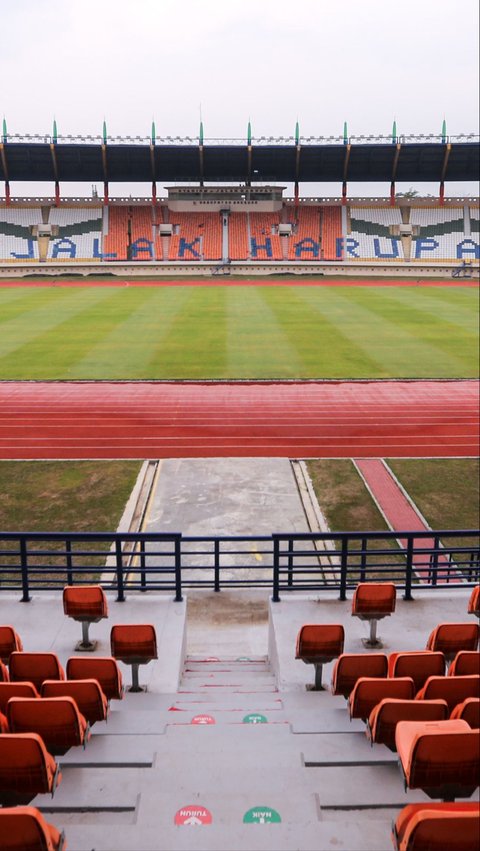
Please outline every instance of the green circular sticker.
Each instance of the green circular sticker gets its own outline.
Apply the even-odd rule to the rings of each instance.
[[[273,809],[266,807],[255,807],[245,812],[243,819],[243,823],[256,823],[260,824],[269,823],[281,823],[281,818],[278,812]]]
[[[260,723],[268,723],[267,717],[261,714],[257,713],[251,713],[246,715],[243,719],[243,723],[257,724]]]

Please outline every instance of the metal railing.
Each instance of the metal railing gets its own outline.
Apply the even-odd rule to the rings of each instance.
[[[97,583],[116,592],[118,601],[125,601],[127,592],[158,591],[172,593],[176,601],[181,601],[184,588],[203,588],[218,592],[223,588],[265,588],[271,591],[273,601],[278,602],[283,592],[318,592],[325,589],[338,591],[340,600],[345,600],[347,591],[363,581],[393,581],[404,592],[404,599],[412,600],[412,587],[416,590],[448,585],[450,589],[464,588],[480,580],[480,530],[437,530],[420,532],[275,533],[271,535],[227,536],[185,536],[180,533],[80,533],[0,532],[0,591],[20,591],[22,601],[29,602],[32,592],[61,590],[65,585]]]

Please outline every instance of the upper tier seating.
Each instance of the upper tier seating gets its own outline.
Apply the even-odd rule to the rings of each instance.
[[[386,698],[393,698],[403,700],[412,700],[414,696],[414,683],[410,677],[396,678],[395,679],[362,677],[358,679],[348,699],[348,705],[350,718],[359,718],[366,721],[375,706],[382,700]]]
[[[66,670],[67,676],[67,680],[73,680],[96,679],[98,682],[107,700],[118,699],[123,699],[123,694],[122,675],[115,659],[111,657],[71,657],[67,662]]]
[[[106,596],[101,586],[96,585],[90,586],[66,586],[63,591],[63,605],[65,615],[82,623],[82,640],[77,644],[75,649],[79,651],[94,651],[97,642],[92,642],[89,637],[89,627],[91,623],[96,623],[103,619],[108,617],[108,605]]]
[[[108,712],[108,701],[99,683],[96,679],[84,679],[82,680],[66,680],[62,681],[48,680],[43,682],[41,694],[42,698],[65,697],[70,697],[74,699],[80,712],[86,719],[91,727],[98,721],[106,720]]]
[[[480,698],[469,697],[455,707],[450,716],[453,719],[462,719],[466,721],[472,729],[480,729]]]
[[[471,675],[469,676],[454,676],[456,677],[435,676],[429,677],[424,686],[416,695],[417,700],[443,699],[448,703],[450,713],[456,705],[462,702],[469,697],[480,697],[480,675]]]
[[[407,651],[389,654],[389,660],[388,677],[410,676],[414,682],[416,691],[420,690],[430,676],[441,676],[445,674],[445,658],[443,653],[428,651]]]
[[[352,615],[361,619],[369,621],[370,625],[370,634],[367,645],[371,647],[377,647],[381,644],[376,638],[377,621],[392,614],[395,610],[396,600],[396,586],[392,583],[360,583],[355,590],[352,602]]]
[[[197,261],[202,260],[220,260],[222,256],[222,226],[220,213],[181,213],[170,211],[170,222],[178,232],[171,237],[169,249],[169,260]]]
[[[127,260],[128,238],[129,214],[129,208],[122,206],[112,206],[108,208],[108,234],[104,230],[103,239],[103,254],[106,259]]]
[[[323,690],[322,681],[323,664],[328,663],[342,654],[344,645],[345,636],[343,626],[339,624],[303,625],[297,636],[295,658],[301,660],[307,664],[314,664],[315,677],[314,690]]]
[[[435,651],[439,651],[443,653],[447,661],[451,661],[460,650],[476,650],[479,641],[480,629],[479,625],[475,623],[444,623],[437,626],[431,633],[428,639],[426,649]]]
[[[344,259],[350,261],[356,259],[378,261],[400,261],[404,259],[403,245],[400,237],[391,235],[392,226],[401,224],[402,220],[400,208],[394,207],[352,207],[350,209],[350,232],[345,240],[344,253]]]
[[[61,680],[65,678],[65,674],[55,653],[25,652],[13,652],[10,658],[10,662],[9,669],[11,682],[24,681],[32,682],[39,692],[44,679],[56,679]]]
[[[473,851],[477,844],[480,833],[480,811],[477,802],[451,802],[410,804],[401,810],[392,828],[392,839],[395,851],[448,851]]]
[[[478,585],[472,590],[468,605],[468,614],[474,614],[480,618],[480,585]]]
[[[56,787],[60,784],[62,776],[54,757],[48,753],[41,737],[37,734],[32,733],[24,734],[13,733],[0,735],[0,803],[4,806],[29,803],[37,794],[48,793],[54,794]]]
[[[130,216],[130,260],[135,261],[146,261],[155,259],[155,252],[157,248],[154,244],[153,221],[153,209],[151,205],[146,206],[132,206]],[[161,259],[161,255],[157,259]]]
[[[480,651],[459,651],[450,666],[448,673],[451,676],[472,675],[480,673]]]
[[[69,208],[63,207],[51,207],[49,215],[49,224],[58,227],[58,235],[52,236],[49,242],[48,248],[47,259],[59,262],[74,260],[81,261],[100,258],[102,241],[102,207],[79,207]]]
[[[463,208],[440,207],[412,207],[410,214],[410,223],[419,228],[419,235],[412,238],[412,250],[411,259],[425,261],[467,259],[478,256],[478,236],[466,238]]]
[[[0,207],[0,262],[39,262],[38,241],[32,234],[32,227],[42,222],[42,213],[40,207],[30,207],[18,208]]]
[[[448,706],[445,700],[418,701],[384,698],[371,710],[367,723],[366,734],[372,743],[380,743],[384,744],[393,751],[395,750],[395,731],[397,723],[402,720],[419,721],[428,721],[447,720],[449,716]]]
[[[343,251],[338,251],[339,245],[338,240],[342,239],[342,214],[340,206],[332,207],[325,206],[320,208],[321,226],[321,256],[323,260],[339,260],[343,258]]]
[[[395,740],[406,789],[421,789],[430,797],[451,800],[457,797],[470,797],[478,786],[480,777],[480,737],[464,720],[447,720],[436,722],[421,722],[401,721],[397,724]]]
[[[229,214],[228,225],[229,251],[229,260],[247,260],[249,256],[248,225],[247,213],[237,213],[233,212]]]
[[[280,238],[278,234],[279,217],[278,213],[249,213],[250,235],[250,258],[256,260],[282,260],[283,258]]]
[[[112,627],[110,639],[112,656],[131,666],[132,670],[132,683],[129,692],[139,692],[143,690],[139,684],[139,666],[158,658],[157,649],[157,641],[154,627],[149,624],[135,625],[130,624],[126,625],[116,625]]]
[[[20,806],[11,808],[4,808],[0,810],[0,851],[67,851],[64,833],[57,830],[54,825],[47,823],[38,809],[28,806]]]
[[[340,656],[335,663],[332,675],[332,694],[336,695],[341,694],[346,698],[349,696],[357,681],[360,677],[379,678],[386,678],[388,669],[388,660],[386,655],[382,653],[371,653],[349,654],[347,653]]]
[[[294,231],[289,238],[288,259],[299,261],[315,261],[321,259],[320,244],[320,207],[307,205],[298,207],[297,214],[294,207],[287,207],[286,212],[288,219],[295,227]]]
[[[61,697],[34,699],[19,697],[12,697],[9,701],[7,707],[7,718],[11,733],[36,733],[41,736],[48,751],[55,755],[64,754],[70,747],[84,745],[90,738],[89,728],[85,718],[79,711],[76,701],[70,697]]]
[[[39,698],[40,696],[34,685],[30,682],[0,682],[0,711],[5,713],[8,701],[11,697],[22,697]]]
[[[8,664],[11,653],[15,651],[20,651],[24,649],[20,638],[12,626],[0,626],[0,660],[7,664]]]

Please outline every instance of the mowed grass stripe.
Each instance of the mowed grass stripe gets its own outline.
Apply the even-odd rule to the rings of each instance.
[[[23,287],[2,287],[0,283],[0,325],[22,314],[28,309],[33,309],[44,303],[44,295],[39,289]],[[55,299],[55,291],[51,290],[50,296]]]
[[[475,346],[463,357],[457,357],[455,349],[455,340],[459,346],[461,334],[442,336],[438,329],[434,336],[435,344],[430,343],[429,321],[423,317],[419,324],[408,318],[415,315],[414,304],[408,306],[407,317],[381,293],[373,297],[371,287],[362,291],[363,298],[358,299],[355,290],[345,293],[343,288],[322,288],[322,293],[303,290],[301,295],[314,309],[319,309],[319,297],[321,301],[321,308],[328,311],[329,318],[337,321],[345,336],[377,363],[376,377],[418,378],[469,377],[476,375],[477,366]],[[358,372],[351,377],[373,377]]]
[[[462,333],[469,334],[475,337],[478,333],[478,291],[473,295],[477,302],[472,305],[471,300],[462,305],[452,294],[451,298],[433,300],[426,295],[427,287],[421,292],[416,292],[413,310],[427,314],[428,322],[432,316],[435,320],[451,326],[451,333],[456,333],[456,326],[461,329]],[[408,293],[397,288],[393,291],[385,293],[385,297],[408,310],[412,309],[412,301]]]

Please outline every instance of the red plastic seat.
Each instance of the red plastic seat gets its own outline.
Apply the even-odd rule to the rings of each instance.
[[[12,697],[22,697],[39,698],[40,696],[32,683],[28,682],[0,682],[0,711],[5,713],[8,701]]]
[[[11,654],[9,667],[10,673],[10,678],[12,682],[21,681],[28,681],[34,684],[39,692],[42,684],[45,679],[64,679],[65,675],[58,658],[56,654],[49,652],[45,653],[37,652],[14,652]]]
[[[445,674],[445,658],[442,653],[429,651],[408,651],[389,654],[388,677],[410,676],[414,682],[416,691],[420,690],[430,676],[441,676]]]
[[[359,678],[348,700],[350,718],[359,718],[366,720],[375,706],[382,700],[386,698],[393,698],[403,700],[411,700],[414,696],[414,683],[410,677],[392,679],[384,678]]]
[[[468,606],[468,613],[473,614],[480,618],[480,585],[477,585],[472,591],[469,601]]]
[[[428,639],[426,649],[430,650],[443,652],[447,660],[451,661],[460,650],[476,650],[478,644],[480,629],[478,623],[444,623],[438,625],[431,633]]]
[[[10,732],[8,723],[8,719],[4,713],[0,711],[0,734],[2,734]]]
[[[66,586],[63,591],[63,600],[64,614],[82,624],[82,640],[78,642],[75,649],[83,651],[94,651],[97,642],[92,642],[89,637],[89,628],[91,623],[96,623],[103,619],[108,617],[108,606],[107,599],[103,590],[98,584],[89,586]]]
[[[297,636],[295,658],[301,660],[307,664],[314,664],[315,678],[314,690],[323,690],[322,679],[323,664],[331,661],[343,653],[345,635],[343,626],[339,624],[316,624],[302,626]]]
[[[2,625],[0,628],[0,660],[7,664],[8,664],[11,653],[15,651],[20,651],[24,649],[20,638],[12,626]]]
[[[480,777],[480,736],[464,720],[446,720],[435,722],[424,722],[402,721],[397,723],[395,738],[399,761],[404,777],[405,789],[422,789],[429,797],[452,800],[458,797],[470,797],[478,786]]]
[[[446,701],[449,707],[449,712],[452,712],[455,706],[469,697],[480,697],[480,676],[470,675],[472,676],[461,676],[451,677],[447,676],[439,677],[430,677],[423,688],[416,694],[416,700],[421,700],[442,699]]]
[[[349,654],[347,653],[340,656],[335,663],[332,675],[332,692],[335,696],[340,694],[347,698],[353,689],[357,680],[361,677],[386,678],[388,667],[388,660],[386,655],[381,653],[370,653]]]
[[[76,702],[70,697],[61,697],[36,699],[16,697],[9,700],[7,707],[7,716],[10,729],[12,733],[36,733],[41,736],[48,751],[55,755],[63,754],[71,747],[81,745],[85,746],[90,737],[89,726],[84,716],[79,712]]]
[[[472,729],[480,729],[480,699],[471,697],[466,699],[455,707],[451,713],[451,719],[461,719],[466,721]]]
[[[384,698],[372,710],[368,719],[366,733],[371,742],[384,744],[393,751],[395,750],[395,733],[396,725],[400,720],[421,721],[447,720],[449,716],[448,707],[446,701],[442,700],[422,701],[402,700],[390,698]]]
[[[53,756],[47,752],[42,739],[38,734],[5,734],[0,737],[0,803],[4,806],[29,803],[37,794],[50,793],[54,794],[56,787],[60,784],[62,775]]]
[[[459,651],[455,657],[449,668],[448,674],[451,676],[480,675],[480,651]]]
[[[94,679],[83,679],[85,680],[45,681],[42,686],[42,698],[59,697],[70,697],[74,699],[80,712],[87,720],[91,726],[98,721],[106,720],[108,711],[108,702],[106,697],[102,690],[98,681]]]
[[[66,851],[67,847],[64,834],[53,825],[46,822],[38,809],[28,806],[19,806],[10,808],[4,808],[0,810],[0,851],[7,849],[11,851]]]
[[[158,658],[156,634],[153,625],[149,624],[134,625],[129,623],[128,625],[116,625],[112,627],[110,639],[111,643],[111,652],[113,657],[132,667],[132,684],[129,691],[134,692],[143,691],[139,684],[139,665],[147,663]]]
[[[448,851],[473,851],[478,845],[480,833],[480,810],[477,802],[449,802],[433,803],[411,804],[404,807],[398,815],[392,831],[392,841],[396,851]]]
[[[0,683],[10,682],[9,681],[9,672],[7,667],[1,660],[0,663]]]
[[[390,615],[395,611],[396,601],[396,586],[392,583],[360,583],[355,590],[352,602],[352,616],[358,617],[362,620],[368,620],[370,623],[370,634],[369,639],[364,643],[368,646],[375,647],[381,646],[381,642],[377,638],[376,632],[378,620]]]
[[[111,657],[71,657],[67,662],[66,670],[67,680],[77,680],[94,679],[98,681],[103,692],[108,700],[115,699],[123,699],[123,694],[122,675],[115,659]]]

